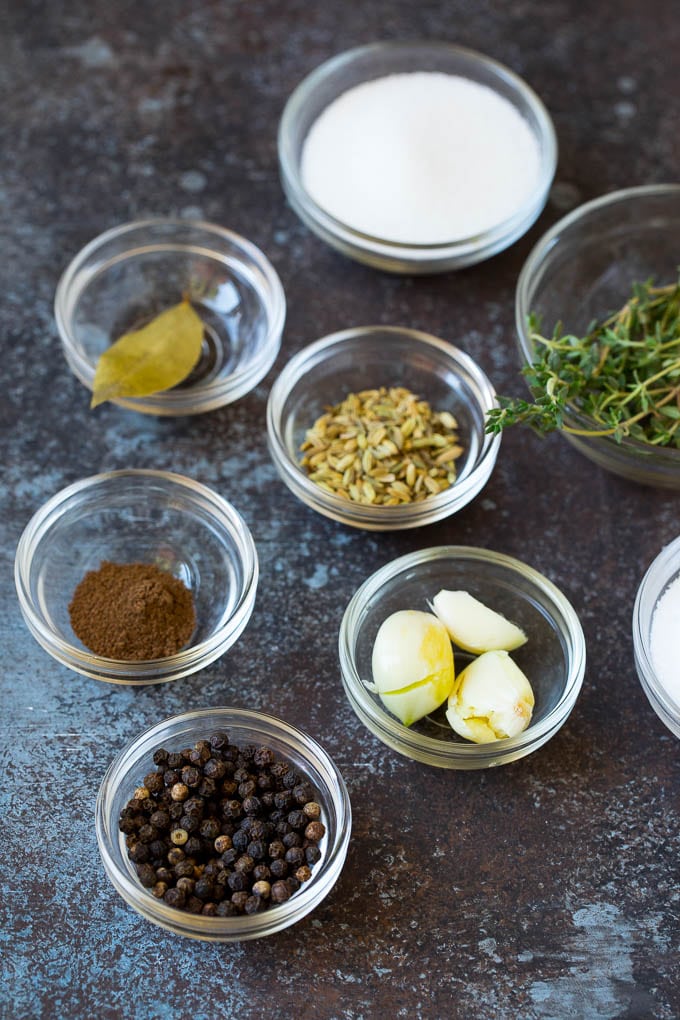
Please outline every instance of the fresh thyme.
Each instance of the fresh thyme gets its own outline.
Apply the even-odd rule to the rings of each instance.
[[[585,338],[563,333],[559,322],[550,339],[540,334],[537,316],[529,316],[530,337],[536,351],[536,360],[522,369],[534,401],[499,397],[500,407],[487,413],[486,432],[497,433],[514,423],[525,422],[541,435],[558,429],[579,436],[611,436],[618,442],[628,436],[650,445],[680,448],[680,276],[676,283],[660,287],[653,286],[653,281],[633,284],[631,297],[621,309],[604,321],[592,323]],[[568,423],[570,410],[592,421],[592,426],[580,427]]]

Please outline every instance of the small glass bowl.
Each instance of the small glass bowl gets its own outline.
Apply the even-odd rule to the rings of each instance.
[[[284,721],[259,712],[222,707],[189,712],[163,721],[146,730],[121,751],[109,768],[99,790],[96,805],[96,829],[99,848],[106,873],[116,890],[130,906],[148,920],[177,934],[206,941],[223,942],[250,940],[275,933],[297,922],[318,906],[335,885],[345,862],[351,831],[351,805],[343,777],[330,757],[311,736]],[[286,902],[254,915],[224,918],[195,915],[170,907],[142,886],[127,855],[125,840],[118,827],[120,812],[148,772],[153,770],[152,753],[161,746],[170,751],[182,749],[210,736],[215,730],[226,730],[232,743],[242,746],[249,744],[265,745],[309,778],[322,809],[321,819],[327,830],[320,846],[322,857],[312,870],[312,877]]]
[[[305,224],[325,242],[351,258],[380,269],[398,273],[424,274],[458,269],[486,259],[507,247],[527,231],[544,207],[556,168],[557,146],[553,125],[543,103],[524,81],[503,65],[477,52],[442,42],[382,42],[359,47],[340,54],[322,64],[299,84],[285,106],[278,133],[278,148],[282,185],[292,207]],[[540,153],[540,169],[537,188],[509,218],[476,235],[439,244],[409,244],[391,241],[359,232],[328,213],[309,195],[301,180],[301,153],[309,130],[325,108],[339,96],[359,84],[392,74],[419,71],[434,71],[462,77],[490,88],[511,103],[525,120],[536,137]]]
[[[556,323],[562,322],[564,332],[585,335],[591,323],[621,308],[631,295],[632,284],[654,278],[658,285],[674,282],[677,272],[680,225],[680,184],[637,187],[613,192],[585,204],[566,216],[548,231],[529,255],[518,280],[515,308],[519,350],[525,364],[533,360],[534,350],[528,329],[528,314],[538,314],[542,329],[550,336]],[[591,437],[562,433],[580,452],[602,468],[636,482],[668,489],[680,489],[680,449],[655,447],[627,437],[619,444],[611,437]],[[591,429],[598,426],[572,406],[565,415],[565,424],[576,429]]]
[[[258,578],[258,559],[251,533],[233,506],[210,489],[186,477],[161,471],[123,470],[96,475],[74,483],[52,497],[31,519],[20,538],[15,559],[15,579],[21,610],[29,630],[45,650],[66,667],[92,678],[119,684],[138,685],[174,680],[202,669],[227,651],[243,631],[253,610]],[[88,571],[97,570],[105,560],[117,563],[143,562],[153,564],[179,578],[192,593],[198,624],[188,646],[173,656],[140,662],[110,659],[94,654],[81,643],[71,628],[68,606],[76,587]]]
[[[411,759],[442,768],[471,770],[506,764],[531,753],[548,741],[566,721],[581,689],[586,660],[585,639],[577,615],[565,596],[540,573],[511,557],[484,549],[458,546],[442,546],[421,550],[393,560],[369,577],[354,594],[344,614],[339,633],[339,654],[344,688],[351,705],[359,718],[383,743]],[[408,728],[386,710],[378,695],[365,686],[372,681],[372,651],[378,629],[386,618],[400,609],[428,610],[430,602],[441,589],[465,590],[521,627],[529,637],[527,643],[510,654],[532,685],[536,703],[530,726],[518,736],[483,744],[469,743],[454,732],[445,718],[446,705]],[[454,661],[457,675],[474,656],[454,649]]]
[[[86,245],[66,269],[59,282],[55,299],[55,316],[66,359],[74,374],[92,391],[98,357],[125,332],[140,329],[161,312],[188,296],[204,324],[203,349],[198,363],[186,380],[171,389],[144,397],[115,399],[118,405],[144,413],[164,416],[198,414],[229,404],[253,389],[269,370],[278,354],[285,315],[285,297],[279,277],[263,253],[253,243],[215,224],[170,218],[157,218],[128,223],[105,232]]]
[[[634,604],[632,626],[635,664],[640,683],[655,713],[675,736],[680,738],[680,701],[672,697],[659,678],[654,665],[651,646],[652,623],[655,611],[660,599],[669,586],[680,574],[680,537],[677,537],[659,553],[646,572],[639,587]]]
[[[289,489],[307,505],[338,522],[370,530],[399,530],[431,523],[459,511],[475,497],[489,479],[498,453],[500,437],[484,433],[486,411],[495,406],[495,392],[487,377],[469,356],[441,339],[419,331],[397,327],[371,326],[351,328],[325,337],[304,348],[290,360],[273,384],[266,409],[269,449],[276,468]],[[351,392],[381,386],[405,386],[439,411],[448,411],[457,419],[463,452],[457,463],[458,478],[449,489],[418,502],[396,506],[362,505],[323,490],[299,465],[299,448],[307,431],[328,405],[337,404]]]

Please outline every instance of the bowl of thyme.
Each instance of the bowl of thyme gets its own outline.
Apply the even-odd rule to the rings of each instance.
[[[486,429],[493,435],[519,422],[542,434],[558,430],[584,455],[608,471],[642,484],[680,490],[680,209],[680,183],[629,188],[600,197],[576,209],[549,230],[532,251],[519,277],[516,298],[516,324],[524,376],[531,393],[530,399],[499,396],[499,407],[488,412]]]

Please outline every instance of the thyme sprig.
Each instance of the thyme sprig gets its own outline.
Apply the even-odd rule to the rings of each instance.
[[[564,333],[559,322],[550,338],[539,332],[539,319],[533,314],[529,316],[530,338],[536,350],[536,359],[522,369],[533,397],[532,401],[499,396],[500,406],[487,413],[486,432],[495,433],[522,421],[542,435],[557,429],[579,436],[612,436],[618,443],[627,435],[650,445],[680,447],[680,276],[676,283],[656,288],[651,281],[633,284],[631,297],[621,309],[603,321],[592,323],[585,337]],[[582,427],[568,423],[569,410],[592,421],[592,425]]]

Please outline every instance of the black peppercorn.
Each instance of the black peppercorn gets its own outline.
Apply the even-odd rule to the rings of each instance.
[[[200,783],[202,778],[200,770],[194,766],[187,765],[182,768],[181,773],[181,780],[186,786],[192,788],[197,787]]]
[[[309,822],[304,831],[305,838],[313,842],[319,842],[325,834],[325,827],[322,822],[317,820]]]
[[[260,863],[255,865],[253,872],[253,878],[255,882],[268,881],[271,877],[271,870],[266,864]]]
[[[250,895],[245,903],[244,909],[246,914],[251,915],[259,912],[263,910],[266,904],[265,903],[264,898],[257,895]]]
[[[186,855],[184,850],[178,846],[173,846],[168,850],[167,857],[168,863],[172,866],[174,866],[185,859]]]
[[[166,892],[164,896],[164,901],[170,906],[179,909],[183,909],[186,902],[186,897],[183,891],[175,887],[171,887]]]
[[[228,876],[227,883],[232,892],[241,892],[247,888],[248,882],[247,876],[239,871],[234,871]]]
[[[276,793],[274,799],[276,808],[280,810],[287,811],[291,808],[293,801],[292,795],[289,791],[285,790]]]
[[[152,795],[158,793],[164,788],[163,774],[156,772],[152,772],[147,775],[144,780],[144,785]]]
[[[242,813],[241,806],[241,801],[233,799],[225,802],[223,808],[223,813],[224,817],[234,819],[240,818]]]
[[[309,783],[300,783],[293,790],[293,798],[296,804],[301,807],[313,799],[314,794],[312,788]]]
[[[289,868],[284,858],[278,858],[271,861],[270,867],[271,875],[276,879],[280,879],[285,878],[288,874]]]
[[[249,843],[247,849],[248,855],[255,861],[261,861],[265,857],[266,851],[265,844],[260,840],[254,840]]]
[[[203,768],[203,773],[204,777],[211,779],[217,783],[218,782],[223,779],[227,771],[224,762],[216,758],[211,757],[205,764]]]
[[[183,762],[182,758],[182,754],[177,752],[173,752],[168,755],[167,761],[167,765],[169,769],[175,770],[181,768]]]
[[[290,897],[291,893],[285,881],[276,881],[271,887],[271,899],[273,903],[282,903],[287,901]]]
[[[202,844],[200,839],[194,836],[190,836],[184,848],[187,855],[194,857],[201,853],[202,848]]]
[[[250,874],[254,868],[255,862],[251,856],[245,854],[238,858],[234,865],[235,870],[245,875]]]
[[[311,800],[304,804],[302,809],[307,818],[311,821],[315,821],[318,820],[321,814],[321,806],[316,802]]]
[[[312,866],[319,861],[322,855],[318,846],[311,844],[305,848],[305,858],[308,864]]]
[[[170,821],[169,814],[163,810],[157,810],[150,815],[149,820],[149,824],[153,825],[157,831],[163,831],[168,828]]]
[[[150,854],[149,849],[145,843],[138,842],[128,851],[128,856],[131,861],[136,864],[142,864],[148,862],[150,858]]]
[[[209,746],[217,750],[222,750],[226,748],[229,743],[229,737],[227,731],[215,731],[209,738]]]
[[[303,839],[301,835],[298,832],[292,831],[287,833],[282,837],[282,841],[287,849],[294,847],[298,847],[302,845]]]
[[[254,764],[259,768],[271,767],[275,760],[275,755],[272,749],[266,746],[261,746],[254,751],[253,758]]]
[[[213,883],[207,878],[203,877],[196,882],[195,887],[195,895],[204,901],[212,898],[214,890]]]
[[[239,828],[234,834],[232,838],[232,842],[235,849],[239,851],[244,851],[247,847],[250,841],[248,833]]]
[[[156,750],[153,755],[153,762],[158,766],[166,766],[168,759],[168,751],[161,747]]]
[[[286,851],[285,859],[288,864],[294,868],[296,868],[303,864],[305,860],[304,850],[300,847],[292,847]]]
[[[228,835],[220,835],[215,839],[214,848],[218,854],[222,854],[233,846],[231,837]]]
[[[205,916],[213,917],[217,916],[217,905],[213,902],[206,902],[203,906],[201,913]]]
[[[144,862],[136,865],[136,871],[139,879],[142,885],[150,889],[156,882],[156,873],[154,868],[148,863]]]
[[[207,777],[203,777],[198,787],[198,792],[202,798],[210,798],[215,797],[217,790],[217,783],[214,779]]]
[[[245,905],[249,897],[247,891],[237,891],[232,894],[231,900],[237,911],[240,914],[244,913],[245,909]]]
[[[307,824],[308,820],[303,811],[299,810],[293,810],[288,814],[287,819],[290,826],[295,830],[303,830]]]
[[[223,900],[218,904],[216,912],[218,917],[230,917],[235,916],[239,913],[236,907],[230,900]]]

